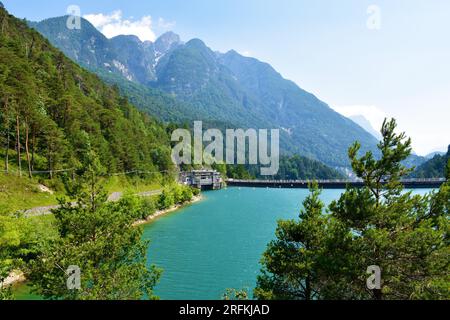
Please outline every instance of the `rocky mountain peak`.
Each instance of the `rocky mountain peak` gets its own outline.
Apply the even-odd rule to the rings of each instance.
[[[161,54],[165,54],[176,46],[180,44],[181,44],[181,40],[179,35],[178,35],[173,32],[167,32],[163,34],[156,40],[155,45],[155,51]]]

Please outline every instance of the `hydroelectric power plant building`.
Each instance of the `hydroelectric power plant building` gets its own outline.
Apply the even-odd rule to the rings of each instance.
[[[194,171],[184,172],[180,173],[180,182],[187,185],[203,190],[218,190],[223,188],[224,182],[220,173],[214,170],[192,170]]]

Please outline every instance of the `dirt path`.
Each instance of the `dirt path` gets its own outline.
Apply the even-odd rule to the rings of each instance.
[[[23,211],[24,215],[28,217],[42,216],[51,214],[51,211],[59,208],[59,205],[54,205],[50,206],[38,207]],[[144,197],[148,197],[158,195],[162,193],[162,190],[152,190],[154,191],[149,191],[143,192],[136,194],[137,196]],[[108,197],[108,201],[111,202],[117,201],[121,199],[123,195],[123,192],[114,192]],[[73,206],[77,203],[72,203]]]

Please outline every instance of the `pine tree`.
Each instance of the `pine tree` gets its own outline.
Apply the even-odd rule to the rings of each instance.
[[[27,276],[37,293],[47,299],[94,300],[124,300],[155,299],[153,288],[159,279],[161,271],[153,266],[149,268],[146,261],[148,243],[141,240],[142,230],[133,226],[136,218],[136,209],[133,201],[120,201],[116,203],[108,203],[106,193],[99,180],[98,175],[102,173],[103,169],[95,154],[91,153],[88,167],[80,182],[73,185],[68,195],[77,199],[77,205],[61,200],[61,207],[53,212],[57,220],[59,238],[49,243],[38,258],[31,263]],[[66,272],[70,266],[77,266],[81,271],[81,288],[73,290],[67,287],[68,276]]]
[[[354,145],[348,150],[353,170],[364,182],[364,188],[348,188],[337,201],[333,201],[328,208],[330,215],[324,215],[318,203],[317,191],[312,191],[305,204],[307,215],[303,214],[301,222],[281,221],[277,233],[277,239],[269,245],[263,259],[263,274],[259,277],[255,295],[261,299],[308,299],[312,297],[306,293],[315,292],[313,299],[450,299],[450,292],[448,285],[450,270],[448,259],[450,252],[449,229],[450,187],[447,181],[437,192],[421,196],[404,191],[400,180],[411,171],[402,165],[402,161],[409,155],[411,142],[403,133],[397,135],[395,120],[384,122],[382,130],[383,139],[380,143],[381,158],[376,160],[370,152],[358,158],[359,144]],[[369,289],[366,285],[369,276],[366,272],[369,266],[377,266],[381,271],[381,288]],[[307,239],[315,239],[313,247]]]
[[[310,194],[303,202],[303,209],[300,214],[300,221],[279,221],[276,233],[277,239],[269,244],[262,260],[264,268],[258,279],[258,285],[254,295],[259,299],[294,300],[312,300],[320,297],[320,271],[320,257],[321,249],[324,245],[326,218],[323,214],[324,205],[319,198],[321,193],[315,183],[310,190]]]

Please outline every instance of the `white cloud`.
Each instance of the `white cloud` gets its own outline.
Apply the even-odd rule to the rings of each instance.
[[[379,108],[375,106],[365,105],[351,105],[349,106],[341,106],[333,107],[334,110],[343,115],[347,117],[362,115],[370,122],[374,129],[379,130],[381,127],[384,120],[388,115],[384,111]]]
[[[152,20],[151,16],[145,16],[138,20],[132,19],[134,18],[124,19],[121,10],[117,10],[109,14],[89,14],[82,16],[90,22],[108,38],[111,38],[120,35],[135,35],[142,41],[148,40],[152,42],[156,40],[156,36],[152,26]]]

